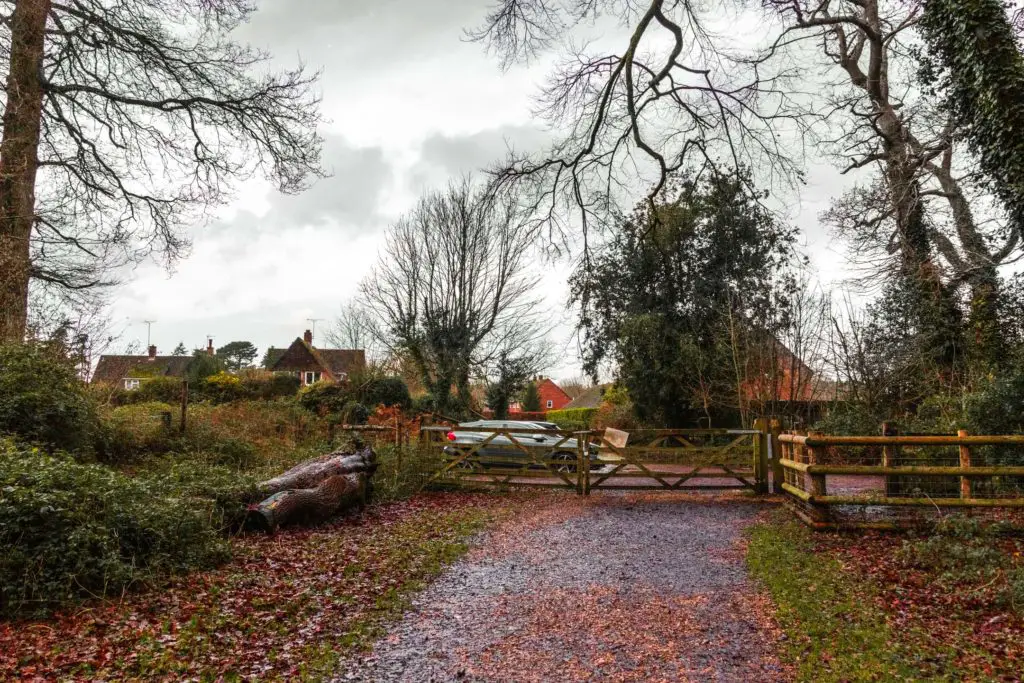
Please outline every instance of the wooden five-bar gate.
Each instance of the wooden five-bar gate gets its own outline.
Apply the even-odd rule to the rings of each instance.
[[[816,528],[857,527],[891,528],[915,524],[945,508],[982,509],[1006,516],[1013,514],[1024,524],[1024,435],[974,436],[962,431],[955,435],[830,436],[816,433],[780,433],[778,422],[758,419],[752,429],[704,429],[617,431],[578,431],[516,428],[426,427],[419,438],[436,457],[430,484],[475,488],[534,486],[572,489],[584,496],[601,489],[678,491],[683,490],[745,489],[758,493],[782,493],[802,520]]]
[[[421,433],[421,442],[438,455],[441,466],[430,480],[431,484],[476,488],[531,486],[570,488],[583,495],[602,489],[645,490],[693,490],[744,489],[766,493],[769,489],[769,432],[760,421],[754,430],[709,429],[645,430],[627,433],[616,430],[580,431],[514,428],[444,427],[425,427]]]

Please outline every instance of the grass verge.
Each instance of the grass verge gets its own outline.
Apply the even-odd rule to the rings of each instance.
[[[767,520],[750,528],[747,561],[750,572],[769,592],[777,607],[777,619],[785,635],[780,654],[784,662],[794,666],[798,681],[920,680],[931,667],[910,652],[922,646],[921,635],[912,631],[895,634],[888,626],[885,612],[877,605],[878,591],[871,583],[848,573],[835,556],[815,552],[813,533],[793,519],[787,510],[776,510]],[[941,652],[942,644],[934,644]]]

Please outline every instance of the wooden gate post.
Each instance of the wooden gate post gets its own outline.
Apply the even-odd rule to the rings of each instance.
[[[811,472],[807,473],[808,481],[808,491],[812,497],[811,506],[812,514],[816,521],[827,521],[829,517],[827,505],[814,502],[813,497],[823,496],[827,495],[826,484],[826,475]],[[808,444],[806,448],[808,465],[820,464],[820,447]],[[808,432],[808,439],[821,436],[821,432]]]
[[[959,444],[959,466],[962,468],[971,468],[971,455],[970,446],[963,444]],[[960,476],[960,497],[963,499],[968,499],[972,497],[972,486],[970,477]],[[963,438],[969,435],[966,430],[958,430],[958,438]]]
[[[577,479],[576,490],[578,495],[584,495],[585,489],[584,479],[585,473],[589,471],[589,462],[587,448],[588,443],[586,440],[583,432],[576,432]]]
[[[754,451],[755,489],[758,494],[768,493],[768,424],[766,418],[756,418],[752,426],[758,433],[754,435]]]
[[[773,493],[783,493],[782,484],[784,480],[784,471],[781,463],[782,455],[781,444],[779,440],[779,436],[781,432],[781,421],[777,419],[772,419],[769,426],[770,432],[770,454],[772,477],[772,484],[771,489]]]

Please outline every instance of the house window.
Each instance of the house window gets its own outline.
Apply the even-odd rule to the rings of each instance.
[[[134,390],[140,387],[140,379],[124,379],[124,386],[126,390]]]
[[[548,400],[547,399],[546,404],[547,409],[552,409],[553,407],[553,400]]]
[[[311,371],[306,371],[304,374],[304,384],[309,385],[315,383],[320,380],[321,376],[321,372]]]

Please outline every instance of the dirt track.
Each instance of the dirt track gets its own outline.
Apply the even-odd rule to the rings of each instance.
[[[534,506],[481,539],[469,554],[417,597],[411,610],[367,656],[345,663],[339,681],[566,681],[589,680],[640,681],[776,681],[787,677],[772,654],[775,638],[765,603],[747,582],[742,555],[742,531],[765,507],[741,499],[692,494],[603,494],[584,499],[569,494],[542,496]]]

